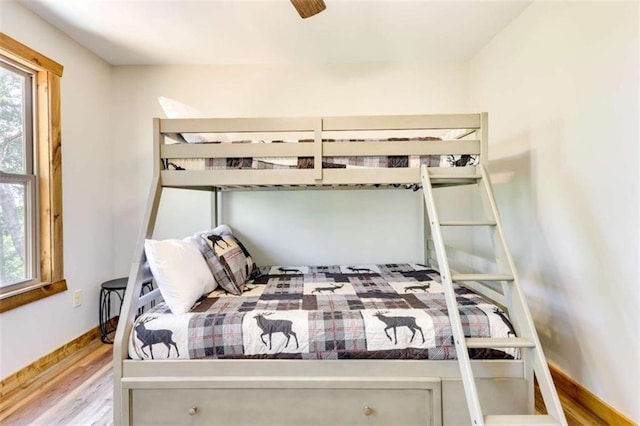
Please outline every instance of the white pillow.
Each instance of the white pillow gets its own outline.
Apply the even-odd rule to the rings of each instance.
[[[204,258],[194,241],[193,236],[182,240],[173,239],[160,241],[145,239],[145,251],[151,271],[166,303],[174,314],[186,313],[201,296],[214,290],[217,284]]]
[[[167,118],[206,118],[204,114],[195,108],[173,99],[164,97],[159,97],[158,100]],[[224,142],[228,142],[228,139],[225,134],[207,133],[180,133],[184,140],[190,143],[199,143],[219,141]]]

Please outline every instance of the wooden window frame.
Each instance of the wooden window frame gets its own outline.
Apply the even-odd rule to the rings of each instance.
[[[0,55],[20,64],[33,72],[36,84],[35,91],[36,107],[34,120],[36,131],[37,167],[39,215],[39,253],[40,259],[39,282],[31,286],[14,289],[10,287],[0,290],[0,313],[13,309],[67,290],[63,267],[63,231],[62,198],[61,137],[60,79],[63,72],[63,66],[1,32],[0,35]]]

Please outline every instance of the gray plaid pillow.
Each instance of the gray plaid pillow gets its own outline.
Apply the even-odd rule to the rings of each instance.
[[[217,228],[212,231],[205,232],[197,234],[198,244],[214,277],[220,286],[229,293],[236,295],[241,295],[247,281],[255,276],[257,272],[257,268],[251,256],[241,242],[231,234],[226,232],[220,232]]]

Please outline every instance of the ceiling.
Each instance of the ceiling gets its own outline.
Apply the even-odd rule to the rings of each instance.
[[[436,62],[468,60],[529,5],[533,0],[486,1],[428,0],[417,1],[389,0],[324,0],[328,8],[318,15],[302,20],[288,0],[195,0],[17,0],[22,4],[110,63],[116,65],[301,63],[406,62]]]

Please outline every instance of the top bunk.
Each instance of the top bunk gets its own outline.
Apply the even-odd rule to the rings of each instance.
[[[478,176],[477,165],[487,165],[487,113],[466,114],[276,118],[234,118],[154,119],[155,158],[154,163],[155,177],[161,187],[228,190],[251,189],[270,189],[419,188],[421,166],[428,165],[434,186],[465,183],[464,176],[472,184]]]

